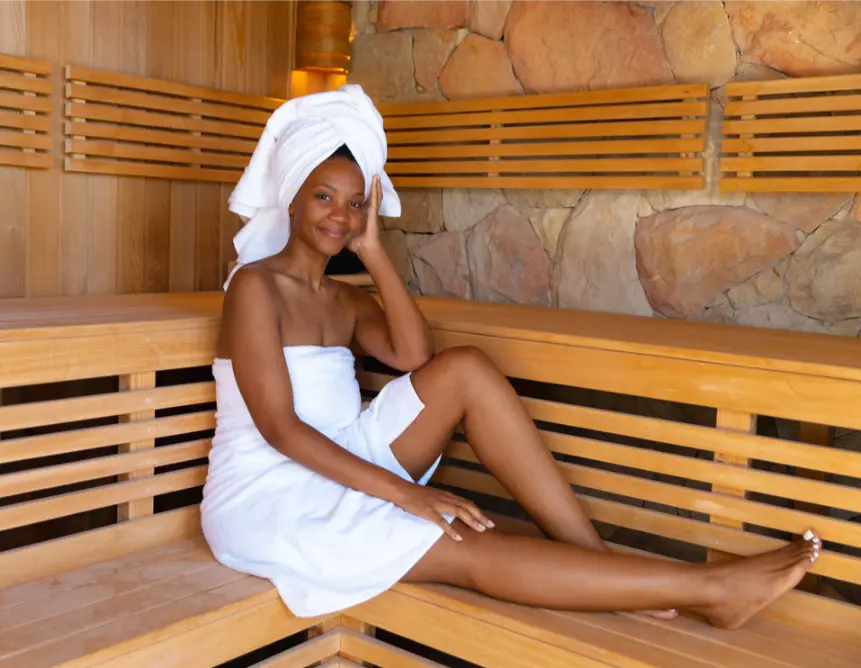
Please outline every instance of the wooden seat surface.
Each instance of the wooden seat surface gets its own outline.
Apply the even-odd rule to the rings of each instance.
[[[823,644],[821,635],[759,617],[739,631],[719,631],[687,617],[664,623],[638,614],[570,613],[528,608],[496,601],[475,593],[438,585],[400,585],[347,613],[354,618],[488,666],[526,666],[524,656],[541,657],[542,667],[589,666],[705,668],[709,666],[781,668],[810,667],[855,668],[861,658],[861,648],[835,639]],[[283,618],[290,618],[269,582],[239,573],[217,564],[201,536],[177,541],[93,565],[0,590],[0,668],[91,665],[144,666],[171,641],[192,647],[188,631],[226,620],[241,620],[239,613],[257,610],[260,618],[267,610]],[[188,665],[206,665],[207,646],[197,646],[187,658]],[[297,631],[321,621],[293,619]],[[242,626],[230,621],[233,635]]]

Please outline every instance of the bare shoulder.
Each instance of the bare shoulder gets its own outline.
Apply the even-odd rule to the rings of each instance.
[[[221,333],[218,346],[220,356],[229,356],[233,341],[249,328],[274,326],[279,328],[282,310],[278,291],[272,271],[257,263],[244,266],[233,276],[225,296],[222,311]]]

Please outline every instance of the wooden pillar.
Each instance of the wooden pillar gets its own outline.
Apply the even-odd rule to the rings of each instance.
[[[125,521],[148,515],[152,515],[154,511],[154,498],[143,498],[120,504],[118,508],[118,521]],[[119,379],[119,391],[128,391],[154,388],[156,380],[154,371],[123,375]],[[155,439],[145,439],[125,444],[120,446],[120,453],[128,452],[155,447]],[[133,421],[148,420],[154,418],[154,410],[134,412],[126,416],[121,416],[119,421]],[[120,480],[130,480],[154,475],[154,469],[146,469],[119,475]]]
[[[716,428],[752,433],[756,433],[756,416],[750,413],[732,410],[718,409],[716,420]],[[749,466],[749,459],[740,456],[715,452],[714,461],[735,466],[745,467]],[[727,487],[719,485],[712,485],[712,492],[745,498],[746,490]],[[719,517],[711,517],[710,522],[724,526],[743,529],[743,522]],[[709,561],[716,561],[721,559],[724,553],[716,550],[709,550],[708,557]]]

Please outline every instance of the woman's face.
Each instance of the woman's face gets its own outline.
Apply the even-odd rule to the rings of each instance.
[[[323,254],[330,256],[337,255],[349,242],[353,234],[360,230],[362,223],[364,199],[364,179],[358,166],[347,158],[338,156],[327,159],[316,168],[300,188],[291,206],[292,232],[300,237],[302,241]]]

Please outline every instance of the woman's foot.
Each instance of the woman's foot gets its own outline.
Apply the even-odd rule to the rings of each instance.
[[[691,610],[703,616],[714,626],[729,629],[739,628],[749,619],[783,594],[796,586],[818,558],[821,547],[821,538],[809,530],[803,537],[778,550],[748,558],[740,559],[714,567],[714,575],[717,579],[716,585],[716,603]]]

